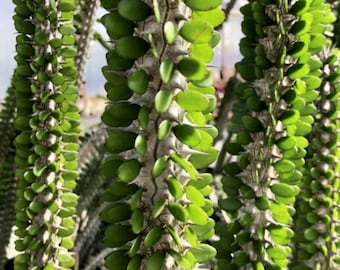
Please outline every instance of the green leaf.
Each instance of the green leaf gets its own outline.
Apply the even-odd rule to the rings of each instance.
[[[324,45],[326,41],[326,37],[322,34],[311,34],[311,40],[309,45],[309,49],[317,49],[317,50],[321,49],[323,45]]]
[[[220,5],[222,1],[220,0],[212,0],[208,1],[204,0],[186,0],[184,1],[187,6],[194,10],[201,11],[206,11],[211,10],[216,8]]]
[[[159,113],[163,113],[167,111],[170,106],[172,102],[173,96],[171,91],[167,89],[162,89],[156,94],[155,99],[155,107],[157,112]]]
[[[64,0],[60,2],[58,6],[58,9],[63,12],[69,12],[74,10],[75,8],[75,4],[73,0],[68,0],[70,1]]]
[[[201,141],[201,136],[199,131],[195,129],[195,127],[188,125],[184,124],[182,125],[178,125],[173,128],[173,131],[175,135],[182,143],[187,145],[191,147],[198,145]]]
[[[143,39],[135,36],[125,36],[127,37],[123,37],[116,41],[115,46],[116,51],[118,55],[126,59],[136,59],[142,56],[147,52],[149,48],[149,44]]]
[[[200,93],[196,91],[190,90],[185,90],[187,91],[182,91],[177,94],[175,98],[176,101],[184,110],[189,111],[205,111],[209,106],[209,101],[207,97]]]
[[[108,155],[104,160],[102,164],[101,171],[105,177],[117,177],[117,174],[119,166],[123,163],[124,160],[120,157],[112,155]]]
[[[322,82],[322,79],[316,76],[312,75],[307,75],[309,76],[305,76],[304,79],[303,79],[306,84],[306,88],[309,90],[316,89],[320,87]]]
[[[215,90],[213,86],[204,87],[198,86],[190,82],[189,84],[188,82],[187,89],[189,90],[193,90],[199,92],[203,94],[209,94],[213,95],[215,94]]]
[[[186,116],[187,120],[193,124],[200,126],[205,126],[207,121],[203,113],[201,112],[187,112],[185,116]]]
[[[190,244],[193,247],[198,247],[198,240],[195,234],[189,227],[185,227],[184,232],[186,239]],[[198,224],[197,226],[199,226]]]
[[[138,135],[132,132],[119,131],[111,130],[109,129],[108,131],[107,129],[108,137],[106,141],[105,146],[106,151],[107,151],[111,153],[119,153],[133,148],[137,136]]]
[[[187,210],[190,220],[196,224],[200,225],[204,225],[207,224],[208,220],[208,216],[204,210],[200,207],[195,204],[190,204],[187,206]]]
[[[210,63],[212,60],[214,56],[214,53],[210,45],[205,43],[199,44],[196,43],[191,45],[190,51],[192,56],[201,60],[205,63]]]
[[[137,119],[140,108],[137,104],[133,104],[122,102],[120,103],[116,103],[107,105],[104,112],[102,116],[102,119],[103,123],[111,127],[126,127],[130,125],[133,121]],[[124,112],[124,114],[121,113]]]
[[[178,234],[174,228],[170,225],[169,224],[166,228],[168,232],[171,236],[175,242],[176,244],[179,248],[180,249],[182,249],[182,245],[181,240]]]
[[[169,191],[172,196],[176,199],[178,199],[182,197],[184,193],[183,190],[183,188],[181,182],[177,179],[173,177],[170,177],[167,181]]]
[[[45,183],[37,182],[33,183],[32,183],[31,187],[32,189],[35,193],[39,193],[43,191],[44,191],[47,186]],[[25,178],[26,180],[26,177]]]
[[[167,168],[168,164],[168,156],[166,155],[162,155],[164,156],[159,157],[156,161],[153,167],[152,172],[152,176],[155,178],[160,176],[164,171]]]
[[[296,129],[295,134],[293,135],[300,136],[305,136],[309,134],[312,130],[312,125],[308,123],[302,121],[298,121],[295,123]]]
[[[274,259],[287,259],[287,258],[291,252],[289,252],[289,248],[288,247],[274,246],[272,247],[267,248],[267,252],[270,257]]]
[[[118,3],[118,11],[121,16],[129,20],[134,21],[142,21],[144,20],[151,15],[151,9],[145,2],[138,0],[123,0]]]
[[[114,196],[118,196],[121,198],[123,198],[129,196],[133,194],[138,190],[138,186],[134,184],[128,184],[121,182],[114,182],[114,183],[110,185],[109,190],[110,194]]]
[[[162,226],[157,226],[153,228],[146,234],[146,235],[144,239],[144,245],[146,248],[150,248],[154,246],[161,238],[164,232],[164,230]]]
[[[150,112],[149,111],[146,107],[142,107],[139,112],[138,115],[138,122],[141,128],[143,128],[143,129],[147,128],[149,121],[149,116]]]
[[[259,119],[258,119],[255,117],[247,115],[243,115],[241,119],[243,126],[244,124],[245,129],[251,132],[257,132],[262,130],[263,128],[262,124]]]
[[[215,257],[217,252],[216,251],[214,248],[209,245],[205,244],[199,244],[197,248],[193,248],[190,250],[198,263],[202,263],[207,261]]]
[[[310,71],[309,65],[305,64],[294,64],[293,66],[289,68],[287,72],[287,76],[291,79],[296,79],[301,78],[307,75]]]
[[[187,185],[185,189],[186,196],[191,202],[200,207],[203,207],[205,204],[205,200],[203,195],[202,194],[198,189],[191,185]]]
[[[127,270],[136,270],[140,269],[142,259],[140,255],[136,255],[131,258],[129,263],[126,269]]]
[[[33,167],[33,172],[35,176],[40,177],[45,171],[47,167],[46,165],[40,164],[41,165],[37,165]]]
[[[214,31],[212,37],[212,38],[209,43],[209,45],[213,48],[215,48],[219,43],[221,39],[221,35],[219,31]]]
[[[103,67],[103,72],[105,75],[104,70],[106,73],[110,73],[112,69],[112,71],[124,71],[131,68],[133,66],[134,62],[134,60],[125,58],[122,57],[117,54],[116,50],[110,50],[106,55],[106,57],[108,65],[107,67]]]
[[[209,185],[212,181],[213,180],[213,176],[209,173],[200,173],[197,178],[197,182],[196,180],[190,180],[188,184],[189,185],[193,186],[198,189],[200,189],[204,188]]]
[[[108,254],[105,258],[105,265],[106,269],[111,270],[126,270],[129,262],[129,257],[125,251],[123,250],[115,250]]]
[[[269,209],[270,207],[270,202],[268,198],[264,197],[257,197],[255,200],[255,205],[258,209],[263,211]]]
[[[209,153],[209,151],[211,151],[213,143],[213,139],[209,133],[203,130],[197,129],[197,130],[200,134],[201,138],[201,142],[197,145],[193,147],[193,149],[204,152]]]
[[[281,245],[286,245],[290,243],[292,238],[294,234],[294,232],[290,229],[286,227],[279,225],[271,224],[268,228],[268,230],[270,234],[271,239],[275,242],[274,243]]]
[[[313,228],[307,228],[304,232],[304,236],[306,240],[310,241],[314,241],[319,237],[320,233],[316,230]]]
[[[76,28],[71,24],[64,24],[60,26],[59,29],[60,33],[64,35],[65,36],[74,34],[76,32]]]
[[[119,247],[123,245],[129,241],[133,240],[136,236],[132,231],[130,226],[116,224],[107,228],[105,232],[104,241],[103,239],[104,243],[107,247],[115,248],[113,247]]]
[[[124,76],[120,76],[113,74],[110,71],[106,72],[107,70],[103,67],[103,72],[104,76],[108,81],[104,86],[107,93],[107,98],[112,101],[128,100],[133,94],[133,92],[128,88],[126,79]],[[115,80],[115,83],[111,83],[112,80]]]
[[[293,184],[299,184],[300,180],[301,180],[303,175],[299,170],[296,169],[291,172],[287,173],[280,173],[280,181],[284,183]]]
[[[303,42],[297,41],[299,42],[295,42],[291,50],[289,50],[289,54],[294,57],[296,57],[296,58],[306,54],[308,51],[308,44],[307,44],[304,42]]]
[[[162,198],[163,199],[159,199],[154,205],[152,209],[151,216],[154,220],[156,218],[161,214],[164,209],[166,205],[166,200]]]
[[[162,250],[157,250],[151,255],[147,261],[146,266],[146,270],[161,270],[164,263],[165,257],[165,252]]]
[[[62,194],[61,197],[60,197],[63,202],[64,203],[68,205],[71,205],[76,206],[78,201],[78,195],[75,194],[71,192],[66,192]]]
[[[204,79],[207,72],[205,65],[202,61],[196,58],[190,57],[184,57],[179,61],[178,66],[178,70],[186,77],[190,80],[198,81]]]
[[[291,109],[292,110],[287,110],[282,113],[279,119],[286,125],[294,124],[299,120],[300,116],[300,115],[299,111]]]
[[[166,60],[162,62],[160,66],[160,74],[161,78],[164,83],[168,83],[172,77],[174,72],[174,63],[170,60]]]
[[[282,150],[288,150],[296,146],[297,146],[297,141],[295,137],[289,136],[291,137],[284,137],[279,139],[277,143],[277,146]]]
[[[138,191],[136,192],[131,196],[130,203],[130,209],[133,211],[139,207],[140,207],[141,200],[143,195],[143,189],[139,188],[141,189],[136,190]]]
[[[128,204],[124,203],[119,203],[115,204],[112,204],[108,205],[105,209],[101,211],[100,216],[100,218],[104,221],[109,223],[113,223],[130,219],[132,213]]]
[[[223,176],[223,178],[221,180],[223,187],[226,187],[234,189],[238,189],[243,183],[241,179],[237,177],[229,175],[225,175],[227,176]]]
[[[57,260],[58,260],[61,267],[70,268],[74,266],[75,262],[75,260],[72,255],[63,253],[61,253],[57,255]]]
[[[272,212],[273,219],[277,222],[284,224],[290,224],[292,221],[292,219],[289,213],[287,208],[284,204],[280,203],[276,203],[272,202],[270,206],[270,209]]]
[[[206,11],[194,11],[192,15],[193,19],[201,19],[205,21],[206,21],[212,25],[212,27],[216,27],[223,23],[225,18],[224,13],[221,9],[217,8]]]
[[[196,169],[201,169],[205,168],[211,164],[216,160],[219,153],[219,152],[216,148],[212,148],[209,150],[202,154],[192,154],[189,159],[189,160]]]
[[[197,172],[192,163],[188,161],[178,154],[176,153],[172,154],[171,153],[170,157],[172,160],[174,162],[186,171],[189,175],[191,179],[197,179]]]
[[[139,155],[144,156],[147,152],[147,142],[146,137],[141,134],[139,134],[136,138],[134,146],[135,146],[136,151]]]
[[[143,95],[147,90],[149,82],[149,77],[147,73],[143,70],[139,70],[131,75],[128,79],[127,82],[129,88],[134,92]]]
[[[235,253],[233,260],[234,264],[238,266],[240,269],[243,265],[244,266],[248,264],[250,259],[249,260],[249,255],[246,253],[242,251],[238,251],[240,252]]]
[[[310,7],[310,2],[305,0],[300,0],[302,1],[295,2],[295,4],[291,7],[289,11],[293,14],[299,16],[303,14],[307,9],[308,11],[309,5]]]
[[[172,44],[175,41],[178,34],[177,26],[171,21],[167,21],[164,25],[164,34],[168,44]]]
[[[177,264],[181,265],[182,266],[187,270],[192,269],[191,263],[184,257],[177,252],[171,249],[167,251],[169,252],[169,254],[173,257]]]
[[[144,214],[142,210],[138,208],[136,208],[133,212],[131,216],[131,220],[132,232],[136,234],[138,234],[143,230],[144,226]]]
[[[295,167],[294,163],[289,160],[279,160],[281,161],[277,161],[274,165],[275,170],[278,172],[283,173],[287,173],[292,171]]]
[[[273,185],[270,188],[274,194],[283,197],[294,197],[298,195],[300,190],[298,187],[290,185],[283,183],[277,183]]]
[[[166,138],[167,138],[170,133],[172,129],[172,122],[170,120],[166,119],[159,124],[158,129],[157,137],[160,141],[165,139]]]
[[[202,225],[198,225],[194,224],[189,226],[190,229],[200,241],[204,241],[203,238],[210,234],[212,230],[213,232],[214,230],[215,222],[214,220],[210,218],[206,224]]]
[[[128,182],[126,183],[133,181],[139,174],[141,167],[141,165],[137,159],[131,159],[124,162],[119,166],[118,171],[118,179],[123,182]]]
[[[256,195],[255,192],[249,185],[243,184],[239,189],[240,194],[245,198],[248,200],[254,199]]]
[[[297,146],[299,146],[301,148],[305,148],[309,145],[309,141],[304,137],[300,136],[295,136],[296,142],[297,142]]]
[[[187,211],[181,204],[177,203],[169,203],[168,208],[170,212],[176,219],[180,221],[185,222],[189,219],[189,216]]]
[[[106,29],[107,32],[110,38],[114,40],[118,39],[124,36],[132,35],[134,31],[134,27],[135,27],[134,23],[124,18],[116,11],[113,11],[109,13],[104,15],[101,20]]]
[[[218,202],[219,206],[224,210],[228,212],[235,212],[239,209],[240,209],[242,205],[240,201],[236,198],[233,198],[229,197],[231,198],[220,199]]]
[[[192,19],[194,20],[187,21],[181,28],[179,32],[182,37],[186,40],[192,43],[207,43],[211,40],[213,31],[213,26],[212,28],[211,24],[206,21],[199,19]]]
[[[306,20],[300,20],[294,23],[290,30],[291,32],[292,33],[296,35],[302,36],[302,35],[307,33],[310,29],[311,23],[311,19],[312,21],[313,17],[311,14],[307,14],[311,16],[304,16]],[[305,14],[302,15],[306,15],[306,12]]]
[[[316,100],[319,96],[319,92],[314,90],[310,90],[308,91],[302,95],[300,96],[305,99],[306,102],[312,102]]]
[[[243,147],[242,148],[241,144],[237,143],[227,143],[226,146],[226,150],[229,154],[234,155],[238,155],[241,153],[239,152],[243,152],[245,151]]]

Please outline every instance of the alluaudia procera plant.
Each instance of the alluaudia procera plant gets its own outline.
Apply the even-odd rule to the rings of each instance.
[[[293,270],[327,269],[332,270],[338,269],[340,264],[338,247],[339,243],[339,213],[338,206],[339,172],[337,160],[337,156],[339,152],[339,145],[338,141],[339,133],[339,115],[338,111],[339,95],[339,78],[340,74],[339,65],[339,50],[335,50],[325,49],[320,55],[323,65],[323,80],[320,90],[320,96],[316,104],[317,113],[311,136],[311,143],[308,148],[306,168],[304,175],[302,187],[302,192],[297,202],[295,227],[296,233],[295,241],[296,251],[292,265]]]
[[[229,153],[240,157],[238,161],[227,164],[224,168],[226,175],[222,180],[224,190],[228,197],[219,201],[219,206],[228,213],[231,222],[227,226],[229,232],[226,236],[232,239],[232,245],[218,245],[232,255],[219,262],[220,269],[287,269],[292,250],[289,245],[294,231],[289,227],[295,210],[293,206],[299,190],[299,186],[302,176],[301,169],[304,165],[305,149],[309,143],[305,136],[312,130],[314,102],[319,93],[314,89],[320,86],[321,62],[314,54],[318,53],[326,39],[322,32],[324,28],[318,22],[332,22],[333,17],[323,13],[324,6],[322,1],[280,1],[262,0],[250,2],[241,8],[244,18],[242,29],[246,37],[239,42],[244,59],[235,66],[246,81],[237,90],[239,102],[232,121],[237,134],[236,141],[227,146]]]
[[[77,174],[77,158],[79,125],[78,121],[79,117],[78,110],[75,102],[78,97],[75,85],[76,73],[73,60],[77,53],[73,46],[75,41],[74,36],[75,29],[72,24],[74,4],[74,0],[52,1],[24,1],[16,0],[16,14],[14,18],[16,29],[19,33],[17,37],[17,54],[16,59],[19,66],[14,77],[14,87],[16,95],[17,109],[17,117],[14,125],[20,132],[15,141],[18,184],[16,209],[17,213],[16,222],[17,229],[15,232],[19,239],[15,243],[17,251],[23,252],[15,258],[15,269],[70,269],[74,263],[74,259],[68,250],[73,248],[72,234],[74,229],[74,218],[77,196],[71,191],[75,186]]]
[[[0,113],[0,139],[2,142],[0,152],[0,224],[2,224],[0,231],[0,269],[2,269],[6,258],[6,248],[9,242],[15,218],[15,211],[14,206],[16,199],[15,193],[17,184],[15,180],[14,151],[13,141],[15,137],[14,121],[15,111],[15,100],[13,87],[9,87],[8,92],[7,90],[8,95],[2,105],[2,109]]]
[[[214,257],[215,251],[212,247],[201,242],[214,235],[214,221],[208,217],[213,213],[212,202],[205,197],[212,191],[208,184],[212,179],[210,174],[197,172],[213,162],[217,155],[217,151],[212,145],[217,129],[206,125],[216,104],[211,74],[205,66],[212,58],[212,49],[216,44],[218,37],[213,28],[223,21],[223,13],[218,8],[221,0],[203,1],[194,0],[180,1],[151,1],[131,0],[111,1],[103,0],[101,5],[109,11],[102,19],[108,34],[114,43],[114,48],[107,53],[107,66],[102,69],[107,82],[105,86],[109,101],[101,120],[107,125],[106,158],[103,164],[103,174],[116,180],[105,193],[103,199],[110,203],[101,213],[102,219],[110,224],[106,230],[104,242],[108,247],[115,248],[106,258],[105,266],[109,269],[146,269],[150,270],[167,269],[193,269],[197,264],[205,262]]]

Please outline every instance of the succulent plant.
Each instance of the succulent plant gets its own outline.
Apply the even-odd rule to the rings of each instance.
[[[205,66],[213,59],[212,47],[216,45],[214,27],[223,22],[223,12],[218,9],[220,1],[192,1],[160,3],[156,1],[123,0],[119,1],[102,1],[102,5],[109,11],[101,19],[114,46],[106,55],[107,65],[102,69],[107,82],[105,86],[109,102],[101,119],[107,126],[107,139],[105,147],[107,154],[103,163],[104,176],[117,179],[104,194],[103,199],[110,203],[101,213],[101,219],[112,224],[106,230],[104,242],[108,247],[115,248],[106,258],[105,266],[109,269],[128,269],[189,269],[214,257],[216,251],[210,246],[202,242],[214,234],[214,221],[209,217],[213,213],[212,202],[206,198],[212,192],[208,185],[212,178],[210,174],[197,172],[210,164],[216,159],[218,151],[213,146],[213,139],[217,134],[215,128],[207,125],[216,103],[211,74]]]
[[[77,175],[77,158],[79,125],[79,118],[78,109],[75,103],[78,97],[78,90],[74,85],[76,77],[76,72],[74,66],[74,57],[78,54],[74,47],[74,28],[72,22],[75,5],[74,1],[65,0],[56,2],[44,1],[16,1],[16,13],[14,17],[16,29],[19,33],[17,37],[17,58],[18,66],[14,79],[14,87],[16,95],[17,115],[15,122],[15,126],[19,133],[15,140],[18,184],[16,208],[16,235],[19,239],[15,242],[17,251],[23,252],[15,258],[15,269],[70,269],[74,263],[74,259],[68,250],[72,249],[73,245],[72,236],[74,228],[74,222],[73,217],[77,203],[77,195],[72,192],[76,184],[75,179]]]
[[[0,115],[0,139],[2,143],[0,147],[0,222],[2,225],[0,228],[0,269],[2,269],[6,259],[5,250],[9,243],[11,233],[15,218],[15,211],[14,206],[16,199],[15,193],[17,185],[15,177],[14,154],[15,155],[13,142],[15,135],[14,122],[16,110],[15,109],[15,99],[13,91],[13,87],[9,87],[7,91],[7,96],[2,104]]]
[[[305,138],[312,130],[314,107],[313,101],[318,97],[317,89],[321,83],[320,75],[321,61],[315,56],[322,48],[326,41],[323,24],[332,23],[334,15],[326,13],[329,9],[321,1],[259,1],[252,1],[241,8],[244,19],[242,23],[242,29],[245,36],[240,42],[240,49],[244,59],[235,65],[246,82],[240,85],[236,91],[239,101],[235,106],[235,114],[232,120],[236,136],[234,142],[227,144],[226,148],[229,153],[238,157],[237,161],[226,164],[224,168],[226,175],[222,179],[223,189],[228,197],[219,200],[219,206],[227,212],[230,222],[227,227],[231,232],[224,236],[233,243],[227,247],[220,243],[216,244],[233,255],[228,258],[222,258],[219,263],[219,269],[287,269],[292,250],[289,244],[294,233],[290,227],[295,210],[294,203],[299,192],[302,175],[301,170],[305,163],[304,159],[309,141]]]
[[[338,221],[338,191],[339,171],[337,167],[338,139],[338,127],[339,123],[338,108],[338,102],[339,54],[338,50],[326,49],[319,54],[323,64],[322,71],[322,76],[323,80],[319,90],[320,96],[316,102],[316,119],[310,137],[311,143],[307,150],[306,164],[304,172],[303,182],[301,186],[302,191],[296,204],[296,214],[294,227],[296,232],[294,240],[296,247],[296,253],[291,269],[337,269],[340,262],[338,249],[334,248],[338,245],[338,232],[339,228]]]
[[[14,24],[17,31],[15,60],[17,64],[0,116],[0,269],[3,265],[13,223],[15,227],[17,256],[14,261],[14,269],[143,269],[150,270],[173,269],[255,269],[282,270],[337,269],[339,264],[338,237],[338,124],[339,51],[332,48],[337,39],[336,18],[330,9],[336,9],[336,3],[317,0],[284,1],[252,0],[240,8],[244,19],[241,25],[244,35],[239,44],[243,59],[235,65],[243,80],[229,80],[232,92],[226,94],[222,103],[220,116],[216,117],[216,99],[211,70],[207,68],[220,37],[217,30],[236,1],[231,1],[223,12],[220,0],[185,0],[181,1],[133,0],[101,0],[100,4],[107,12],[99,21],[104,25],[109,39],[96,32],[92,37],[105,47],[107,64],[102,68],[108,102],[98,125],[79,136],[80,130],[77,102],[80,87],[84,84],[84,71],[99,0],[13,0],[15,7]],[[238,98],[230,121],[223,116],[232,94]]]

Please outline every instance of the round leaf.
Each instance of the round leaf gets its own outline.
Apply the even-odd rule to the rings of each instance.
[[[214,27],[216,27],[223,23],[225,18],[224,13],[221,9],[217,8],[206,11],[195,11],[192,16],[194,20],[197,19],[201,19],[208,22],[209,23]]]
[[[204,20],[199,19],[195,19],[185,23],[180,30],[180,35],[186,40],[192,43],[207,43],[211,40],[213,32],[213,28],[210,23]]]
[[[147,74],[144,70],[139,70],[130,76],[127,81],[128,87],[134,92],[140,94],[144,94],[147,90],[149,82],[149,78]]]
[[[184,124],[182,125],[178,125],[173,128],[173,131],[175,135],[182,143],[192,147],[198,145],[201,141],[201,136],[199,132],[193,127],[189,125]]]
[[[143,39],[135,36],[125,36],[127,37],[123,37],[118,40],[117,41],[115,45],[116,51],[118,55],[126,59],[136,59],[142,56],[147,52],[149,48],[149,44]]]
[[[209,106],[209,101],[207,97],[206,97],[202,94],[196,91],[190,90],[185,90],[187,91],[182,91],[177,94],[175,98],[177,103],[185,110],[188,111],[205,111]]]
[[[177,28],[175,24],[171,21],[167,21],[164,25],[164,31],[165,37],[167,41],[168,44],[170,44],[174,42],[178,34]]]

